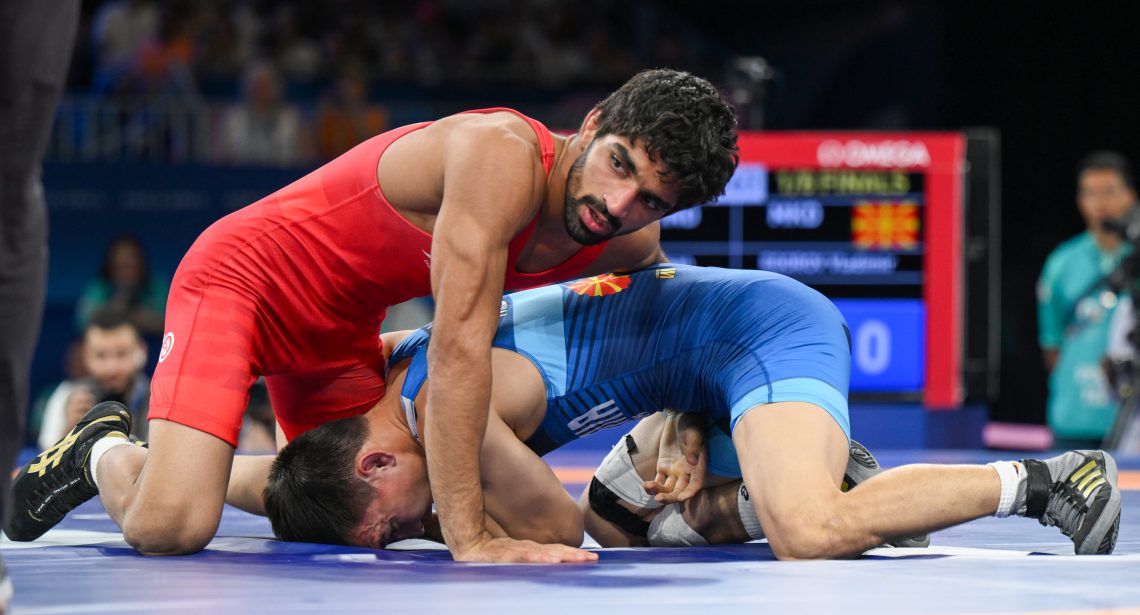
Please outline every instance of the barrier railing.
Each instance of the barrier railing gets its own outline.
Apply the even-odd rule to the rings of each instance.
[[[151,103],[101,100],[93,97],[68,96],[62,100],[57,111],[46,160],[58,162],[212,162],[218,159],[218,121],[225,110],[225,105],[207,103],[195,106],[175,103]]]

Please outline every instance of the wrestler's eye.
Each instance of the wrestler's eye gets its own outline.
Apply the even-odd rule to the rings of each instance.
[[[615,155],[611,155],[611,165],[614,170],[620,172],[624,172],[625,170],[624,163]]]

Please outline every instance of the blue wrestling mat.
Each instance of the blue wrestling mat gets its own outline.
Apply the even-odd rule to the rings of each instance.
[[[17,615],[108,613],[397,613],[452,611],[474,613],[686,613],[818,613],[933,614],[980,613],[1140,613],[1140,458],[1120,459],[1124,512],[1115,555],[1073,557],[1071,543],[1056,530],[1025,519],[983,519],[933,535],[930,549],[876,549],[853,561],[777,562],[765,543],[679,549],[601,549],[599,562],[573,565],[497,565],[453,563],[441,544],[407,540],[386,551],[275,541],[266,520],[227,507],[216,539],[200,554],[164,558],[140,557],[126,544],[97,501],[88,502],[36,543],[0,543],[16,587],[11,611]],[[875,452],[885,467],[916,461],[965,463],[1010,457],[996,452]],[[548,456],[574,494],[604,452],[569,451]]]

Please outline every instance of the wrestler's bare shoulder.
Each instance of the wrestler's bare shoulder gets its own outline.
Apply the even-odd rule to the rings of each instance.
[[[477,152],[478,156],[466,156],[474,162],[493,160],[503,161],[530,158],[531,162],[525,172],[540,177],[543,172],[541,160],[541,147],[534,129],[519,115],[505,112],[457,114],[440,119],[393,142],[382,155],[377,168],[378,180],[385,197],[399,210],[409,215],[437,213],[443,198],[445,167],[455,163],[455,152]]]
[[[521,117],[513,113],[503,111],[490,113],[465,113],[448,116],[433,122],[421,129],[409,133],[390,145],[381,160],[381,172],[390,158],[396,165],[407,158],[422,163],[429,159],[435,161],[437,166],[442,164],[449,149],[473,145],[490,153],[506,148],[517,148],[521,142],[534,150],[536,161],[539,160],[540,146],[538,137],[533,128]]]
[[[539,147],[538,137],[531,125],[519,115],[508,111],[497,111],[488,113],[464,113],[447,116],[433,123],[422,131],[425,138],[445,140],[472,138],[494,141],[501,139],[519,139]]]

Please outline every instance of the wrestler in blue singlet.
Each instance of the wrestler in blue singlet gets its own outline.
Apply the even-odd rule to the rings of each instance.
[[[741,415],[759,404],[792,401],[808,402],[827,410],[850,438],[847,402],[850,363],[849,334],[842,316],[826,297],[798,282],[776,273],[665,264],[626,274],[610,274],[506,295],[493,346],[519,352],[535,364],[546,385],[548,406],[543,422],[525,444],[540,455],[597,430],[635,420],[662,409],[706,413],[710,426],[710,472],[724,476],[740,476],[730,435]],[[394,349],[389,365],[412,357],[401,393],[405,409],[414,413],[412,402],[426,378],[426,351],[431,329],[429,325],[413,333]]]

